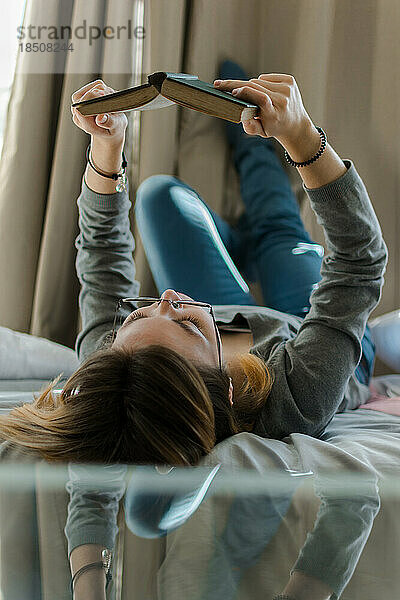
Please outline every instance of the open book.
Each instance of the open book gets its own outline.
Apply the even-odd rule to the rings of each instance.
[[[89,100],[72,104],[76,108],[85,116],[90,116],[108,112],[113,112],[135,110],[151,110],[177,104],[217,117],[238,123],[250,119],[258,114],[259,110],[258,106],[246,102],[237,98],[230,93],[216,89],[212,84],[199,80],[198,76],[182,73],[156,72],[148,76],[148,83]]]

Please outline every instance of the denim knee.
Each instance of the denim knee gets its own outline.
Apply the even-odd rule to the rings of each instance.
[[[136,193],[135,206],[135,212],[140,211],[142,215],[151,217],[155,210],[159,215],[159,211],[167,209],[167,201],[170,196],[170,190],[171,186],[182,183],[179,179],[173,176],[164,174],[152,175],[145,179],[139,186]]]

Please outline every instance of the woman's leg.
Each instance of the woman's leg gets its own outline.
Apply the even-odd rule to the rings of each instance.
[[[211,211],[192,188],[177,178],[166,175],[157,175],[148,178],[139,186],[136,197],[135,214],[145,251],[155,282],[160,293],[169,287],[188,294],[196,300],[208,302],[215,305],[222,304],[255,305],[255,302],[246,284],[230,256],[230,252],[236,252],[240,243],[240,236],[222,219]]]
[[[309,297],[315,284],[320,278],[320,267],[324,248],[313,243],[304,227],[301,219],[297,202],[288,179],[276,154],[272,140],[246,135],[241,124],[235,124],[225,121],[225,129],[228,141],[233,150],[233,158],[240,177],[241,192],[246,208],[246,213],[238,224],[244,235],[248,237],[247,251],[242,268],[244,272],[251,274],[251,278],[260,282],[266,306],[304,317],[309,308]],[[248,74],[236,63],[230,60],[225,60],[220,64],[219,75],[222,79],[248,80]]]
[[[248,249],[247,260],[253,265],[262,289],[265,305],[280,311],[304,317],[310,307],[309,298],[314,286],[320,279],[320,268],[324,251],[322,247],[314,243],[305,229],[301,217],[297,201],[287,176],[275,151],[272,141],[248,136],[241,136],[234,147],[234,161],[240,176],[241,193],[246,209],[245,215],[239,225],[248,240]]]

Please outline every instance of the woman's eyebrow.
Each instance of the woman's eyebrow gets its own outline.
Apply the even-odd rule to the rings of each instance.
[[[172,319],[173,322],[177,324],[183,329],[194,337],[198,338],[199,335],[202,335],[200,331],[198,333],[183,321],[179,320],[176,320]]]
[[[128,322],[125,321],[119,328],[119,330],[120,330],[133,323],[134,322],[139,320],[143,318],[148,318],[148,316],[144,314],[140,316],[131,320]]]

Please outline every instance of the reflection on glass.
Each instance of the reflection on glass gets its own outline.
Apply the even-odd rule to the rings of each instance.
[[[170,469],[161,467],[112,465],[102,466],[75,465],[54,467],[22,456],[20,451],[9,449],[2,457],[0,473],[1,600],[52,598],[71,598],[70,587],[71,575],[68,558],[70,540],[91,543],[101,529],[107,538],[116,534],[113,550],[112,582],[107,591],[107,598],[126,598],[217,600],[272,598],[284,590],[294,572],[302,572],[322,593],[314,598],[377,598],[394,598],[400,589],[396,567],[398,515],[400,491],[393,477],[380,473],[365,462],[348,459],[347,468],[340,472],[318,468],[294,468],[283,461],[260,470],[259,455],[252,466],[244,464],[237,468],[207,459],[200,467]],[[116,498],[124,512],[108,512]],[[70,499],[74,505],[73,512],[67,508]],[[258,448],[253,446],[253,457],[257,457]],[[373,524],[382,503],[379,519]],[[92,573],[102,577],[101,569]]]

